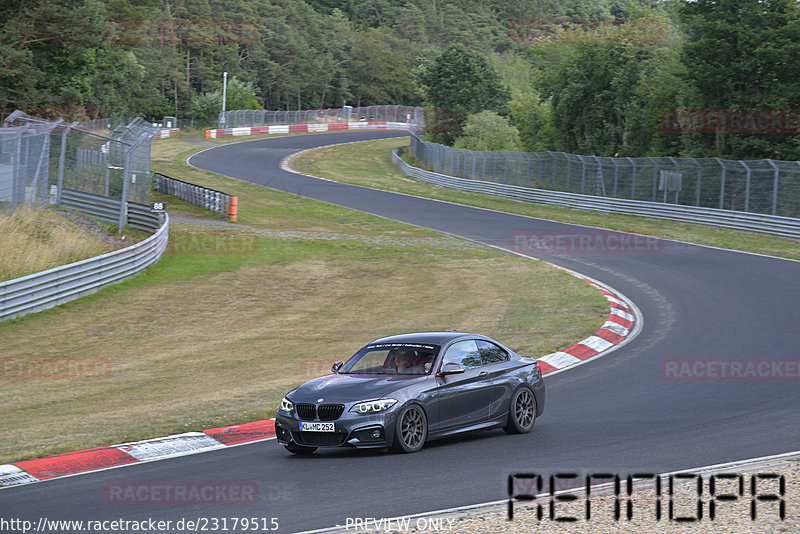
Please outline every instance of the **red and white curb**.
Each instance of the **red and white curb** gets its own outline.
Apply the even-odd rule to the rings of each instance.
[[[634,305],[628,302],[626,298],[598,282],[587,278],[577,273],[568,271],[573,275],[596,287],[605,297],[608,301],[610,306],[610,312],[606,321],[596,333],[566,349],[539,358],[542,374],[549,374],[583,362],[601,353],[605,353],[630,338],[637,323],[637,315],[641,316]]]
[[[5,487],[15,486],[48,479],[55,477],[72,475],[131,464],[180,456],[273,438],[275,435],[273,419],[204,430],[203,432],[192,432],[128,443],[91,449],[22,461],[0,466],[0,486]]]
[[[278,125],[251,127],[242,127],[219,129],[213,129],[205,130],[205,138],[214,138],[228,136],[244,136],[264,134],[280,134],[310,132],[312,133],[319,132],[376,129],[401,129],[406,130],[410,128],[410,123],[396,122],[350,122],[346,123]]]

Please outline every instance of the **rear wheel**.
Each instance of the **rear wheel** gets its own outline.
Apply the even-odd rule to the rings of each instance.
[[[428,431],[427,426],[427,420],[423,411],[418,405],[412,404],[402,410],[397,419],[393,449],[397,452],[411,453],[420,450],[423,446],[427,438]]]
[[[309,455],[313,453],[318,447],[312,447],[302,446],[295,443],[289,443],[285,445],[286,450],[294,454],[305,455]]]
[[[507,425],[503,429],[510,434],[520,434],[529,432],[534,425],[536,417],[536,402],[532,391],[527,387],[521,387],[513,394],[510,405]]]

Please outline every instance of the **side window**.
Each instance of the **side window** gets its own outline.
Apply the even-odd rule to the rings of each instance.
[[[465,369],[469,369],[477,367],[481,365],[481,356],[475,341],[473,340],[467,340],[455,343],[448,348],[444,356],[442,366],[446,363],[460,363]]]
[[[494,344],[483,340],[478,340],[477,342],[481,358],[484,364],[496,363],[509,360],[509,357],[505,350]]]

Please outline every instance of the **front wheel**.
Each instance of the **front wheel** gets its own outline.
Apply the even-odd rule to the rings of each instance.
[[[520,387],[513,395],[511,399],[507,424],[503,429],[510,434],[517,434],[528,433],[534,425],[536,417],[536,402],[532,391],[527,387]]]
[[[403,409],[398,416],[396,426],[393,450],[397,452],[411,453],[419,451],[423,446],[427,438],[428,433],[426,416],[422,410],[418,405],[412,404]]]
[[[294,454],[305,455],[309,455],[313,453],[317,448],[313,447],[302,446],[295,443],[290,443],[285,445],[286,450]]]

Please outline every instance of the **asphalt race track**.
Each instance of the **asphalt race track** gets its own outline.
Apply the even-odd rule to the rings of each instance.
[[[636,339],[611,354],[547,378],[547,407],[532,433],[518,437],[495,431],[430,443],[418,454],[398,455],[343,450],[319,451],[307,459],[288,454],[274,440],[0,490],[0,511],[24,519],[118,519],[277,518],[281,533],[345,524],[346,518],[391,517],[507,498],[507,476],[513,473],[664,472],[800,450],[800,400],[798,379],[676,380],[665,370],[678,360],[723,359],[800,361],[800,262],[784,260],[659,240],[651,250],[621,253],[575,252],[539,256],[610,285],[635,302],[644,316],[643,330]],[[273,138],[226,145],[198,154],[190,160],[194,166],[268,187],[441,231],[502,248],[513,248],[515,235],[585,235],[609,240],[610,232],[428,200],[310,178],[280,170],[279,163],[287,154],[314,146],[403,135],[399,132],[366,131]],[[256,483],[258,503],[247,505],[118,505],[107,502],[103,490],[114,484],[166,482]]]

